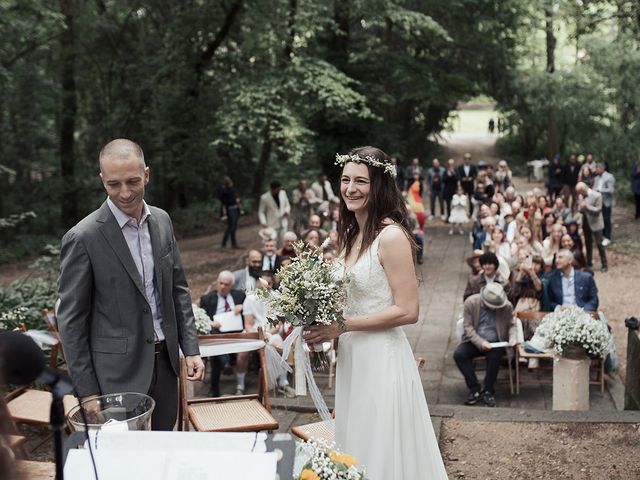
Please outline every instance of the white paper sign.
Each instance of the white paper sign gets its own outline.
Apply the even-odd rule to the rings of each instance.
[[[221,333],[230,332],[239,332],[243,331],[244,327],[242,317],[240,314],[236,314],[232,311],[219,314],[214,316],[213,320],[220,322],[221,326],[220,325],[219,329]]]

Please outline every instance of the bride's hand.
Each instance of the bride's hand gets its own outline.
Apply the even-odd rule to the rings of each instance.
[[[336,322],[335,322],[328,326],[320,325],[304,327],[302,335],[304,341],[309,344],[318,344],[332,340],[340,335],[342,331]]]

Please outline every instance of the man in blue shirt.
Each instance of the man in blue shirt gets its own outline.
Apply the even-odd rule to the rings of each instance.
[[[564,249],[559,251],[556,257],[556,269],[548,274],[548,292],[549,310],[553,311],[558,306],[577,306],[591,312],[597,311],[599,303],[596,285],[592,275],[588,273],[579,271],[573,268],[573,262],[574,258],[573,253],[569,250]]]

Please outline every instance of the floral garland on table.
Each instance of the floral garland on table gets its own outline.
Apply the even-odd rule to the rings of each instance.
[[[397,173],[396,166],[392,164],[387,162],[383,162],[370,155],[364,157],[357,155],[344,155],[336,154],[335,164],[340,166],[344,166],[347,162],[351,161],[355,163],[365,163],[375,167],[383,169],[383,170],[394,178],[397,178]]]
[[[365,474],[356,467],[358,461],[353,457],[335,450],[335,445],[319,440],[311,440],[301,444],[300,449],[309,456],[309,460],[305,463],[300,474],[295,480],[366,480]]]
[[[547,348],[553,348],[557,354],[561,355],[572,347],[579,347],[584,349],[586,354],[591,357],[604,357],[609,351],[612,338],[605,321],[596,319],[579,307],[571,307],[569,308],[559,308],[545,317],[536,330],[536,336],[542,337]]]
[[[211,319],[208,315],[204,309],[192,303],[192,307],[194,315],[196,330],[199,335],[208,335],[211,331]]]

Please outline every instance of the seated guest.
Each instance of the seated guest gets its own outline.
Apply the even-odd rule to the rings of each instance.
[[[555,200],[554,206],[552,212],[557,218],[561,218],[564,225],[570,222],[573,218],[571,212],[569,208],[565,206],[564,199],[562,196],[557,196]]]
[[[482,274],[482,269],[480,265],[479,259],[484,252],[479,249],[473,251],[471,255],[466,259],[466,261],[471,270],[468,277],[468,282],[470,282],[473,278],[477,277]]]
[[[507,295],[501,285],[495,282],[491,282],[484,287],[479,294],[475,294],[467,298],[464,303],[464,313],[462,341],[455,350],[453,356],[457,365],[464,377],[469,392],[465,404],[472,405],[482,399],[487,406],[495,408],[494,386],[498,373],[501,358],[505,351],[504,347],[492,348],[491,343],[506,341],[511,346],[516,345],[516,329],[512,306],[507,299]],[[472,358],[485,355],[486,361],[486,373],[484,381],[484,388],[481,387],[474,370]],[[510,362],[512,354],[512,350],[508,348],[507,353]]]
[[[268,321],[267,316],[267,308],[263,301],[257,298],[254,293],[249,293],[243,305],[243,312],[245,324],[245,331],[250,332],[255,332],[260,327],[262,328],[268,345],[267,348],[282,348],[283,340],[281,334],[282,326],[271,326]],[[236,365],[236,395],[244,394],[245,388],[245,378],[251,358],[256,352],[251,351],[238,353]],[[290,398],[295,396],[295,391],[289,385],[287,377],[287,372],[282,367],[276,371],[271,370],[276,366],[271,362],[269,362],[269,378],[275,377],[277,382],[277,391],[282,394]],[[257,288],[261,288],[272,289],[274,285],[274,276],[265,270],[261,275]]]
[[[579,231],[579,226],[575,220],[572,220],[565,225],[567,230],[567,234],[569,234],[572,239],[574,243],[574,249],[581,251],[583,250],[583,244],[582,237]]]
[[[504,290],[509,294],[510,288],[509,279],[502,277],[498,271],[500,264],[498,257],[493,252],[486,252],[479,257],[479,261],[482,272],[478,275],[469,279],[462,298],[465,300],[472,295],[480,293],[483,287],[492,282],[501,284]]]
[[[270,239],[263,242],[263,248],[262,271],[268,271],[273,275],[280,268],[281,258],[277,253],[276,247],[277,247],[275,239]]]
[[[318,248],[321,244],[321,237],[319,231],[314,229],[311,229],[305,233],[303,239],[306,246],[310,247],[314,247]]]
[[[301,234],[304,239],[310,231],[314,230],[319,233],[320,240],[320,244],[325,240],[328,235],[328,232],[322,228],[322,218],[318,215],[314,214],[309,217],[309,227],[306,231]]]
[[[233,272],[235,287],[239,290],[254,290],[256,287],[256,279],[259,278],[262,268],[263,261],[261,252],[253,249],[248,252],[246,259],[246,267],[242,269]]]
[[[543,285],[542,281],[543,269],[543,259],[539,256],[533,256],[523,253],[519,259],[519,265],[514,277],[511,293],[512,302],[515,306],[514,313],[521,311],[539,311],[540,309],[543,292]]]
[[[215,315],[233,311],[237,314],[241,314],[246,296],[243,290],[238,289],[234,289],[234,274],[227,270],[219,273],[216,283],[216,290],[202,296],[200,300],[200,307],[205,310],[209,317],[213,319]],[[216,397],[220,396],[219,384],[221,371],[228,364],[229,358],[228,354],[211,357],[212,368],[211,371],[211,384],[209,392],[209,396]],[[219,329],[220,323],[214,320],[212,323],[211,333],[220,333]]]
[[[481,220],[482,230],[477,233],[474,239],[473,248],[478,249],[482,248],[484,241],[491,238],[493,231],[496,226],[496,222],[495,217],[491,216],[487,216]]]
[[[277,252],[280,257],[281,261],[287,258],[295,257],[295,252],[293,248],[293,244],[298,240],[296,233],[292,231],[287,231],[283,236],[283,247]]]
[[[586,267],[586,261],[583,254],[581,250],[576,249],[575,244],[571,236],[567,232],[562,236],[561,243],[561,248],[569,250],[573,253],[574,257],[574,267],[581,271],[585,271],[593,275],[593,271]]]
[[[564,249],[559,251],[556,257],[556,263],[557,269],[547,274],[548,284],[548,295],[549,309],[553,310],[558,306],[577,306],[582,308],[586,311],[594,312],[597,311],[599,303],[596,285],[592,275],[574,269],[573,265],[574,257],[571,251]]]

